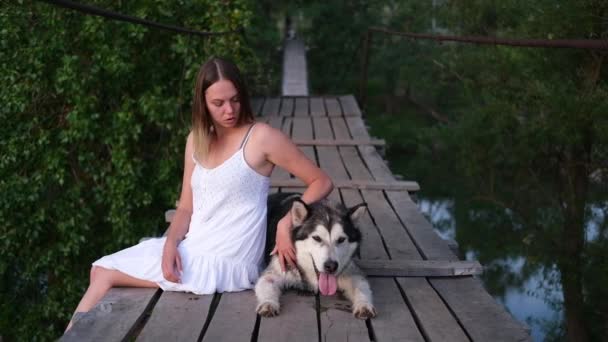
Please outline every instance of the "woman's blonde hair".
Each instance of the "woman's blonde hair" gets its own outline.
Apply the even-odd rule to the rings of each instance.
[[[204,159],[208,155],[210,142],[215,132],[211,118],[205,100],[205,93],[208,88],[219,80],[228,80],[233,84],[237,91],[240,103],[240,111],[238,117],[237,125],[255,121],[252,113],[248,90],[237,66],[232,62],[226,59],[214,57],[204,63],[200,68],[197,76],[193,100],[192,117],[192,127],[194,146],[194,156],[199,162]]]

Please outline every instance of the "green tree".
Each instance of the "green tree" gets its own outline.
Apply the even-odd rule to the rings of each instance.
[[[257,32],[250,25],[259,8],[251,1],[242,0],[227,2],[182,0],[177,2],[135,1],[120,2],[101,0],[91,3],[103,8],[159,22],[205,31],[225,31],[245,27],[247,40],[240,34],[203,39],[96,17],[34,1],[1,2],[0,7],[0,97],[0,135],[0,244],[0,331],[4,340],[50,340],[60,335],[88,282],[90,263],[99,257],[137,242],[140,237],[160,234],[164,229],[163,212],[173,206],[179,193],[183,150],[189,126],[193,80],[202,61],[213,55],[229,56],[239,64],[257,91],[267,92],[277,73],[267,68],[269,61],[263,54],[276,36],[269,22]]]

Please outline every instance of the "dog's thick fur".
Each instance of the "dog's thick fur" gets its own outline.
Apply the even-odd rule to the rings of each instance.
[[[356,221],[367,210],[364,203],[348,209],[325,200],[308,205],[300,200],[300,194],[290,193],[271,194],[268,199],[268,224],[265,255],[268,266],[258,280],[254,290],[258,300],[257,313],[266,317],[278,316],[280,309],[279,298],[283,289],[292,288],[324,294],[333,294],[337,287],[352,303],[352,311],[355,317],[362,319],[372,318],[377,314],[372,302],[372,294],[368,281],[352,260],[354,254],[358,251],[361,239],[361,233],[355,225]],[[283,273],[277,256],[269,257],[274,245],[278,221],[290,211],[293,223],[292,238],[296,250],[297,268],[289,269]]]

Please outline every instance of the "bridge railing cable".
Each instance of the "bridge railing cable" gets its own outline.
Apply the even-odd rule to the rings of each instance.
[[[603,50],[608,51],[608,39],[518,39],[475,36],[442,35],[396,31],[378,27],[369,27],[364,35],[363,53],[359,89],[359,98],[360,106],[364,108],[366,100],[367,77],[370,53],[373,33],[405,37],[414,40],[433,40],[438,42],[449,41],[463,43],[468,43],[486,45],[497,45],[536,48],[563,48],[593,50]]]
[[[94,6],[74,2],[66,0],[38,0],[40,1],[57,6],[75,10],[81,12],[106,18],[156,28],[184,34],[194,35],[204,37],[216,36],[232,34],[244,34],[244,28],[240,28],[236,30],[217,32],[206,32],[170,25],[163,24],[152,21],[139,18],[107,10]]]

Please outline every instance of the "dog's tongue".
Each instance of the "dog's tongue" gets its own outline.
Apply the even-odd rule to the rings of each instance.
[[[324,273],[320,273],[319,278],[319,289],[322,295],[328,296],[331,295],[335,294],[335,293],[337,289],[337,281],[335,276],[330,274]]]

